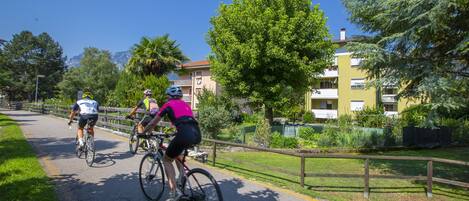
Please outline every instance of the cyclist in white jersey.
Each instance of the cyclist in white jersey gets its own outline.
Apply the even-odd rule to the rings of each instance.
[[[70,114],[70,119],[68,123],[69,126],[73,121],[74,116],[79,112],[80,116],[78,123],[78,129],[77,133],[79,141],[80,146],[84,146],[83,137],[83,130],[89,120],[91,120],[89,124],[90,128],[88,131],[90,134],[94,136],[94,126],[97,122],[98,118],[99,105],[97,101],[93,100],[93,95],[88,91],[87,91],[83,93],[82,98],[84,99],[79,100],[73,105],[72,110]]]

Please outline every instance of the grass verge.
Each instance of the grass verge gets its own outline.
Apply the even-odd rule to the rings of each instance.
[[[335,177],[306,177],[304,189],[300,184],[299,176],[300,162],[299,158],[264,152],[237,152],[223,153],[217,153],[216,167],[223,168],[234,172],[244,177],[265,182],[317,198],[332,200],[364,200],[363,193],[364,179],[360,177],[353,178]],[[426,181],[375,178],[371,177],[370,182],[370,200],[428,200],[426,196]],[[363,160],[347,159],[306,159],[306,173],[341,174],[356,174],[363,175],[364,169]],[[414,161],[396,161],[370,160],[370,175],[403,175],[407,176],[426,175],[426,162]],[[375,153],[376,154],[404,156],[429,156],[468,161],[469,147],[464,148],[457,148],[410,151],[398,151]],[[467,167],[434,163],[434,177],[449,179],[465,182],[469,182],[469,171]],[[457,187],[434,183],[433,190],[433,200],[469,200],[469,189],[457,188]]]
[[[13,120],[2,114],[0,114],[0,200],[11,201],[22,201],[27,200],[42,201],[57,200],[54,190],[54,187],[42,168],[33,150],[24,137],[20,128]]]

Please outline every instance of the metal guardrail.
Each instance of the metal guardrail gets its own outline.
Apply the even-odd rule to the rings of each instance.
[[[301,166],[298,174],[283,171],[281,172],[300,177],[300,185],[304,187],[305,177],[344,177],[348,178],[353,177],[364,177],[364,197],[369,198],[370,187],[369,182],[370,177],[377,178],[400,179],[427,180],[427,197],[432,197],[432,190],[433,182],[442,183],[467,188],[469,188],[469,183],[433,177],[433,162],[445,163],[455,165],[460,165],[469,167],[469,162],[431,157],[400,156],[370,155],[335,154],[307,153],[302,153],[295,151],[290,151],[266,148],[256,147],[243,144],[234,143],[210,139],[204,139],[204,141],[213,143],[212,164],[215,167],[217,144],[244,148],[273,153],[296,157],[300,158]],[[364,159],[364,174],[327,174],[305,173],[305,160],[308,158],[328,158],[351,159]],[[369,164],[370,160],[394,160],[417,161],[427,161],[427,176],[409,176],[387,175],[369,175]],[[265,167],[271,169],[273,167]]]

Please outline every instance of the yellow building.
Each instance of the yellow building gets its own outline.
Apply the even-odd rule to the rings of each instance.
[[[366,72],[360,68],[361,59],[357,58],[352,58],[352,53],[345,50],[344,45],[349,41],[345,37],[345,29],[341,29],[340,39],[334,43],[340,47],[336,50],[333,65],[326,69],[322,75],[319,83],[315,86],[313,86],[313,90],[305,94],[305,109],[314,113],[316,118],[321,119],[334,119],[341,115],[348,114],[353,114],[353,111],[361,110],[366,107],[375,107],[377,103],[379,95],[374,87],[369,87]],[[398,90],[395,86],[383,86],[381,93],[381,100],[384,106],[385,114],[389,116],[396,115],[410,105],[415,103],[404,99],[397,100],[396,97]]]

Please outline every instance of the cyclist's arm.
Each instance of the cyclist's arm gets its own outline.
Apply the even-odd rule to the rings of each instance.
[[[143,105],[144,105],[144,104],[143,100],[142,100],[138,102],[136,106],[132,109],[129,115],[130,116],[134,116],[138,109],[139,108]]]
[[[79,109],[79,105],[76,103],[75,103],[72,108],[71,113],[70,111],[69,122],[72,122],[76,114]]]
[[[138,106],[137,106],[133,108],[130,113],[129,116],[131,116],[135,115],[136,111],[138,110]]]

